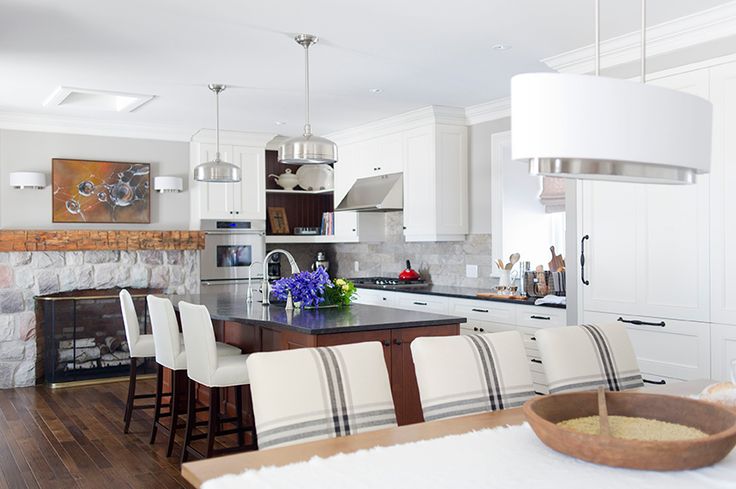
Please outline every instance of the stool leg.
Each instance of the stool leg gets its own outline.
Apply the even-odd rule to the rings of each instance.
[[[168,444],[166,456],[169,457],[172,455],[178,418],[179,408],[177,386],[177,375],[178,371],[172,370],[171,378],[172,377],[171,383],[172,385],[171,391],[170,410],[170,420]]]
[[[206,458],[211,458],[213,455],[215,438],[218,431],[219,422],[220,400],[220,391],[219,387],[210,387],[210,398],[208,426]]]
[[[157,434],[158,424],[160,417],[162,400],[163,380],[163,367],[157,363],[156,389],[155,394],[155,399],[153,423],[149,444],[155,443],[156,436]]]
[[[238,435],[237,434],[238,443],[241,448],[245,445],[245,440],[243,422],[243,410],[242,387],[240,386],[236,386],[235,389],[236,410]]]
[[[128,394],[127,399],[124,417],[124,432],[126,435],[129,431],[129,427],[131,420],[136,387],[137,364],[136,359],[131,357],[130,360],[130,370]]]
[[[196,422],[196,387],[195,382],[188,378],[188,398],[186,418],[185,434],[182,448],[181,459],[181,463],[186,462],[188,458],[188,449],[191,442],[192,433]]]

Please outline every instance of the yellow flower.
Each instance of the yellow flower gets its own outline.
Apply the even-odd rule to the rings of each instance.
[[[344,279],[340,278],[338,278],[335,282],[336,285],[344,287],[346,285],[346,281]]]
[[[349,290],[349,286],[347,284],[343,284],[345,285],[342,285],[342,290],[347,292]]]

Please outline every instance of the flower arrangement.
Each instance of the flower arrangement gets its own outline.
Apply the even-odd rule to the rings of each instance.
[[[317,308],[321,305],[325,306],[330,305],[349,305],[355,294],[355,285],[350,281],[340,278],[331,280],[328,274],[321,266],[315,271],[304,271],[289,277],[285,277],[273,283],[272,290],[275,298],[287,301],[290,293],[295,305],[302,307],[312,307]]]

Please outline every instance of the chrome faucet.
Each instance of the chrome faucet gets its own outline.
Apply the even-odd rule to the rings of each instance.
[[[268,280],[267,265],[269,258],[273,255],[279,253],[284,254],[287,258],[291,267],[292,274],[296,274],[300,272],[300,270],[292,254],[285,250],[281,249],[275,249],[266,254],[263,264],[263,269],[264,271],[262,285],[262,304],[266,305],[270,304],[270,284]]]

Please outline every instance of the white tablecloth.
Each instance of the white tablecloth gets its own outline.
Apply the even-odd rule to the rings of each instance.
[[[376,448],[322,459],[315,457],[309,461],[282,467],[269,467],[214,479],[204,484],[203,489],[236,489],[287,488],[316,489],[457,488],[602,489],[665,489],[736,488],[736,450],[715,466],[690,471],[672,472],[639,471],[601,466],[581,461],[554,451],[540,442],[527,424],[519,426],[491,429],[402,445]]]

